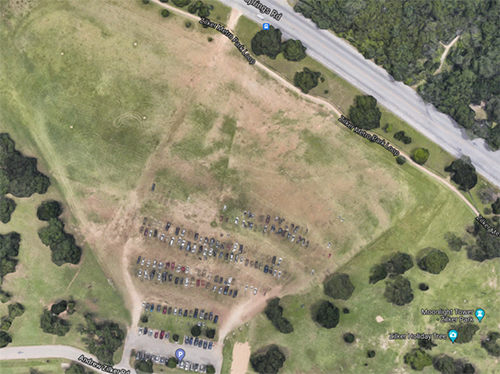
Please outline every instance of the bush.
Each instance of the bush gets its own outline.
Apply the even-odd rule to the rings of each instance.
[[[461,158],[454,161],[447,167],[446,166],[445,171],[451,173],[451,180],[457,184],[459,189],[464,191],[468,191],[476,185],[478,180],[475,168],[472,164],[470,158],[463,155]]]
[[[168,360],[167,365],[168,367],[173,369],[176,368],[177,364],[178,364],[178,360],[174,357],[170,357]]]
[[[23,156],[19,151],[15,150],[15,144],[7,133],[0,133],[0,196],[9,193],[16,197],[30,197],[33,193],[44,194],[50,185],[50,181],[48,177],[41,173],[37,169],[37,159]]]
[[[178,342],[179,340],[179,336],[178,334],[174,334],[173,333],[172,338],[174,342]]]
[[[333,274],[330,278],[325,281],[324,286],[324,290],[325,294],[335,299],[348,300],[351,296],[355,288],[351,282],[348,274]]]
[[[445,234],[445,238],[448,244],[448,246],[451,251],[459,252],[461,250],[462,246],[466,244],[465,242],[464,242],[457,236],[453,233],[449,232]]]
[[[385,127],[384,126],[384,130],[387,134],[388,133],[392,132],[393,128],[393,125],[388,123],[387,123]]]
[[[269,30],[261,30],[255,34],[251,41],[251,49],[254,54],[258,56],[265,55],[274,60],[283,49],[281,41],[281,37],[282,35],[280,30],[270,26]]]
[[[388,274],[387,269],[387,265],[388,264],[384,263],[382,264],[378,264],[373,266],[371,270],[371,274],[369,278],[369,282],[370,284],[374,284],[381,280],[385,279],[386,278]]]
[[[286,360],[285,356],[280,350],[277,346],[273,346],[264,354],[258,355],[254,355],[250,360],[252,367],[257,373],[262,374],[276,374],[283,365]]]
[[[85,367],[77,363],[72,363],[70,367],[65,370],[65,374],[86,374]]]
[[[454,374],[455,372],[455,367],[454,360],[450,356],[444,355],[435,359],[433,365],[434,369],[440,372],[440,373],[449,374]]]
[[[161,12],[161,15],[166,18],[167,17],[171,14],[170,13],[167,9],[163,9]]]
[[[175,5],[179,7],[183,7],[189,4],[190,4],[191,0],[172,0],[172,1]]]
[[[0,331],[0,348],[2,348],[6,346],[10,343],[12,342],[12,340],[11,336],[7,333],[3,331]]]
[[[428,160],[429,154],[430,154],[428,150],[423,148],[418,148],[414,153],[413,158],[415,162],[421,165],[426,164],[424,163]]]
[[[22,304],[18,303],[13,303],[15,304],[10,304],[8,307],[8,313],[10,318],[15,318],[23,315],[25,310],[24,306]]]
[[[191,329],[191,334],[195,337],[197,337],[201,335],[201,329],[198,325],[194,325]]]
[[[15,211],[16,205],[15,201],[9,198],[4,196],[0,196],[0,221],[4,223],[5,224],[9,222],[11,218],[11,214]]]
[[[186,23],[185,21],[185,26],[186,28],[190,28],[192,24],[190,23],[192,22],[187,21]]]
[[[209,374],[215,374],[216,372],[215,367],[212,365],[207,365],[206,369],[206,373]]]
[[[350,312],[350,310],[348,308],[344,307],[342,311],[343,311],[343,314],[349,314]]]
[[[289,39],[283,43],[283,56],[286,60],[291,61],[299,61],[303,59],[307,56],[305,52],[306,48],[302,44],[300,40]],[[324,82],[324,78],[322,78],[322,82]]]
[[[472,324],[462,324],[454,328],[457,332],[458,333],[458,337],[456,338],[455,343],[462,344],[472,341],[473,337],[475,334],[479,329],[480,328],[476,325]]]
[[[12,294],[8,292],[3,290],[0,287],[0,300],[2,303],[6,303],[7,302],[12,298]]]
[[[419,285],[419,289],[422,291],[426,291],[429,290],[429,286],[428,285],[424,283],[420,283]]]
[[[143,314],[142,316],[141,314],[141,319],[140,319],[142,323],[147,323],[149,320],[149,316],[147,314]]]
[[[432,365],[432,359],[430,355],[429,355],[425,352],[421,350],[414,350],[414,351],[405,355],[404,358],[405,363],[411,365],[412,369],[419,371],[423,371],[424,367]]]
[[[370,358],[371,358],[375,357],[376,353],[374,350],[369,350],[367,353],[367,357]]]
[[[496,214],[500,214],[500,198],[497,198],[495,202],[491,204],[491,208],[493,213]]]
[[[21,236],[17,232],[12,232],[5,235],[0,235],[0,283],[2,283],[3,277],[9,273],[14,273],[17,263],[17,259],[11,258],[18,256],[19,252],[19,244],[21,240]],[[5,299],[5,296],[2,296],[2,299]]]
[[[318,80],[322,73],[312,71],[305,66],[302,72],[296,72],[294,76],[294,85],[300,88],[302,92],[306,94],[312,89],[318,85]]]
[[[206,337],[210,339],[213,339],[214,338],[216,334],[216,330],[214,329],[207,329],[206,332]]]
[[[328,301],[323,301],[319,307],[316,316],[316,321],[323,327],[329,329],[334,328],[338,325],[339,321],[339,309],[332,304]]]
[[[48,221],[52,218],[56,218],[60,216],[62,213],[62,208],[61,204],[57,201],[53,200],[48,200],[41,203],[37,210],[37,216],[39,220],[44,221]]]
[[[384,295],[387,301],[399,306],[401,306],[411,302],[413,299],[413,295],[410,281],[405,278],[401,275],[399,275],[392,281],[387,282],[386,289]]]
[[[213,40],[213,38],[211,37],[209,37],[207,38],[208,42],[212,42]]]
[[[405,272],[413,267],[413,262],[410,255],[405,253],[397,252],[391,259],[391,260],[386,263],[387,268],[387,272],[392,274],[399,275],[404,274]]]
[[[476,239],[476,244],[467,248],[468,256],[470,259],[481,262],[485,260],[491,259],[495,258],[500,257],[500,238],[490,234],[483,227],[477,220],[474,220],[474,229],[473,234]],[[497,230],[500,230],[500,227],[498,223],[495,224],[492,220],[486,219],[487,223],[491,226]]]
[[[419,341],[418,339],[418,344],[419,348],[427,350],[432,350],[432,348],[437,346],[438,345],[432,342],[434,341],[430,340],[426,340],[420,339]]]
[[[276,298],[269,300],[268,304],[264,311],[266,316],[272,323],[275,328],[279,331],[284,334],[288,334],[294,331],[293,327],[290,322],[286,319],[282,317],[283,309],[279,304],[280,298]]]
[[[138,361],[135,361],[134,367],[136,370],[137,371],[147,373],[152,373],[154,372],[153,368],[153,364],[152,360],[145,361],[141,360],[136,360]]]
[[[68,322],[62,319],[61,319],[54,315],[48,310],[44,310],[40,322],[40,326],[45,333],[53,334],[59,336],[63,336],[67,334],[70,329],[70,326]]]
[[[500,338],[500,333],[496,332],[489,332],[486,339],[481,342],[481,346],[491,355],[495,357],[499,357],[500,355],[500,345],[496,343],[497,339]]]
[[[56,315],[58,315],[63,312],[66,311],[67,307],[67,303],[66,300],[62,300],[58,302],[53,304],[51,308],[51,312]]]
[[[403,156],[398,156],[396,159],[396,160],[399,165],[404,165],[402,164],[406,163],[406,158]]]
[[[195,14],[197,11],[197,9],[195,5],[194,4],[190,4],[188,7],[187,11],[192,14]]]
[[[448,256],[443,252],[436,249],[432,249],[429,253],[418,261],[419,268],[432,274],[438,274],[445,268],[449,261]],[[426,249],[431,249],[430,247]]]
[[[74,310],[74,309],[76,305],[75,301],[71,298],[70,299],[67,304],[67,308],[68,312]]]
[[[324,94],[328,94],[330,92],[328,90],[324,90]]]
[[[351,121],[358,127],[367,130],[372,130],[380,127],[380,123],[381,113],[377,105],[377,101],[374,97],[370,96],[356,96],[355,105],[351,106],[349,110],[349,116]]]
[[[492,209],[489,207],[485,207],[484,210],[484,215],[488,215],[492,214]]]
[[[410,144],[411,142],[411,137],[405,136],[405,132],[403,131],[401,131],[394,134],[394,137],[396,140],[404,142],[406,144]]]
[[[355,336],[351,333],[347,333],[343,335],[343,338],[344,342],[348,343],[349,344],[353,343],[355,340]]]
[[[0,325],[0,330],[7,331],[9,330],[12,324],[13,320],[13,318],[7,317],[2,317],[2,319]]]

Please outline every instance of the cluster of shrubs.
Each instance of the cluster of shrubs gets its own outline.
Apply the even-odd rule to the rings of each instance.
[[[466,374],[471,374],[475,373],[475,369],[473,365],[462,360],[456,360],[446,355],[441,355],[434,358],[422,349],[416,349],[404,356],[405,363],[410,365],[413,370],[422,371],[427,366],[433,366],[434,369],[443,374],[453,374],[457,373]]]
[[[3,278],[6,274],[15,272],[16,266],[19,260],[12,258],[18,256],[19,252],[19,244],[21,240],[21,236],[17,232],[12,232],[5,235],[0,235],[0,283],[2,282]]]
[[[202,334],[202,330],[200,326],[196,325],[194,325],[191,329],[191,335],[195,337],[197,337],[201,335]],[[217,330],[213,329],[207,328],[205,331],[205,336],[210,339],[212,339],[215,337],[216,331]]]
[[[50,310],[52,314],[57,315],[62,314],[60,313],[66,312],[71,315],[75,312],[75,305],[76,305],[75,301],[71,298],[70,297],[69,301],[64,300],[60,300],[60,301],[53,304]]]
[[[250,362],[253,370],[260,374],[276,374],[282,368],[284,363],[286,360],[285,354],[276,346],[271,346],[265,354],[255,354],[250,358]]]
[[[8,306],[8,316],[2,317],[0,327],[0,348],[7,346],[12,340],[11,336],[7,332],[10,328],[15,318],[23,315],[25,310],[22,304],[18,303],[13,303]]]
[[[43,244],[50,247],[52,254],[52,262],[59,266],[60,266],[66,263],[78,264],[80,261],[82,252],[81,248],[77,246],[73,235],[69,234],[64,231],[64,223],[57,218],[63,212],[59,202],[51,200],[52,201],[44,201],[39,207],[37,211],[37,217],[43,221],[48,221],[49,225],[39,230],[38,234]]]
[[[322,74],[318,72],[312,71],[305,66],[302,71],[296,72],[294,76],[294,85],[302,90],[302,92],[306,94],[312,89],[318,85],[318,80]]]
[[[375,265],[371,270],[371,274],[369,278],[369,283],[374,284],[384,279],[389,275],[393,275],[395,276],[403,274],[414,266],[411,256],[405,253],[398,252],[387,262]]]
[[[59,336],[65,336],[69,332],[70,328],[70,323],[63,319],[58,317],[50,311],[44,308],[41,318],[40,322],[40,326],[43,332]]]
[[[0,222],[2,222],[5,224],[9,222],[11,218],[11,215],[14,211],[16,207],[16,203],[11,199],[7,197],[3,196],[0,196]]]
[[[202,2],[203,1],[197,0],[194,4],[190,4],[187,9],[189,13],[194,14],[198,13],[198,16],[206,18],[210,15],[210,10],[211,10],[215,9],[213,5],[207,5]]]
[[[405,144],[410,144],[412,140],[411,137],[407,136],[406,136],[404,131],[400,131],[396,133],[395,132],[394,137],[395,139],[404,143]]]
[[[479,262],[500,257],[500,238],[491,234],[475,219],[474,222],[472,233],[476,240],[474,245],[467,246],[468,258]],[[500,232],[500,223],[487,218],[485,218],[487,222],[490,226]]]
[[[500,337],[500,333],[498,332],[489,332],[486,339],[481,342],[481,346],[491,355],[496,357],[500,357],[500,345],[496,342]]]
[[[267,317],[272,323],[275,328],[282,333],[287,334],[292,333],[294,330],[292,324],[286,319],[282,317],[283,311],[283,307],[279,306],[280,298],[274,298],[269,301],[267,306],[264,311],[264,312]]]
[[[280,30],[270,26],[269,30],[261,30],[255,34],[251,41],[251,50],[256,56],[265,55],[274,60],[279,54],[283,52],[283,57],[289,61],[299,61],[307,56],[305,52],[306,49],[299,40],[290,39],[282,43],[282,34]]]

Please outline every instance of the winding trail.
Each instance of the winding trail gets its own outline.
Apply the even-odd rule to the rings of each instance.
[[[444,48],[445,46],[445,50],[442,55],[440,59],[440,65],[439,67],[434,74],[435,75],[440,73],[443,66],[445,60],[447,56],[449,51],[453,45],[457,42],[460,37],[460,35],[459,35],[455,37],[455,38],[450,44],[446,45],[440,42],[440,43]]]

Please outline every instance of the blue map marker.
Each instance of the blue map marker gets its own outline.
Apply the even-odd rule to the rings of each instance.
[[[480,321],[484,318],[485,314],[485,311],[482,309],[480,308],[475,311],[475,315],[479,322],[480,323],[482,322]]]
[[[454,342],[458,336],[458,332],[455,330],[450,330],[448,333],[448,335],[450,339],[452,342],[453,344]]]
[[[264,23],[263,26],[263,30],[269,30],[270,28],[270,24],[268,23]]]
[[[183,361],[182,360],[185,356],[185,351],[182,349],[178,349],[175,351],[175,355],[179,362]]]

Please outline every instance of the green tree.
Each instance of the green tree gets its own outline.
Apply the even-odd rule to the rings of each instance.
[[[7,317],[2,317],[0,326],[0,330],[7,331],[9,330],[12,324],[13,320],[13,318]]]
[[[170,13],[167,9],[163,9],[161,12],[161,15],[166,18],[167,17],[171,14]]]
[[[216,331],[215,329],[207,329],[206,332],[206,337],[210,339],[213,339],[215,337]]]
[[[18,303],[13,303],[8,306],[8,311],[10,319],[11,318],[15,318],[23,315],[25,310],[24,306],[22,304]]]
[[[413,262],[410,255],[405,253],[397,252],[391,259],[391,260],[386,263],[387,269],[388,272],[397,275],[404,274],[405,272],[413,267]]]
[[[377,100],[372,96],[356,96],[355,101],[355,105],[351,106],[349,110],[349,116],[351,121],[358,127],[362,129],[368,130],[372,130],[380,127],[380,123],[381,113],[377,105]]]
[[[449,233],[445,234],[445,238],[448,244],[449,249],[458,253],[461,249],[466,243],[462,241],[462,239],[457,236],[453,233],[451,232],[447,232]]]
[[[496,214],[500,214],[500,197],[498,198],[497,198],[495,202],[491,204],[491,208],[493,213]]]
[[[286,334],[290,333],[294,331],[293,327],[290,322],[286,319],[282,317],[283,312],[283,308],[279,304],[280,298],[275,298],[270,300],[269,300],[268,304],[264,311],[264,313],[271,322],[276,329],[282,333]]]
[[[19,245],[21,238],[19,234],[15,232],[10,233],[5,235],[0,235],[0,283],[2,282],[3,278],[6,274],[15,272],[15,268],[17,264],[17,260],[12,258],[18,256],[19,250]]]
[[[324,291],[326,295],[336,299],[348,300],[351,296],[355,289],[354,285],[351,282],[348,274],[337,273],[326,279],[324,285]]]
[[[147,314],[143,314],[142,316],[141,314],[141,322],[143,323],[147,323],[149,320],[149,318]]]
[[[468,256],[470,259],[481,262],[483,261],[500,257],[500,239],[494,235],[492,235],[486,230],[483,227],[477,220],[474,220],[474,229],[473,234],[476,239],[475,245],[472,245],[467,248]],[[500,231],[500,225],[489,219],[486,219],[487,223],[495,229]]]
[[[283,56],[286,60],[291,61],[299,61],[303,59],[307,56],[305,52],[307,48],[303,46],[300,40],[289,39],[283,43]]]
[[[393,128],[393,125],[388,123],[387,123],[385,127],[384,126],[384,131],[388,133],[392,132]]]
[[[7,197],[4,196],[0,196],[0,221],[4,223],[5,224],[9,222],[11,218],[11,215],[14,211],[16,207],[16,203],[11,199]]]
[[[174,334],[173,333],[172,338],[174,342],[178,342],[179,340],[179,336],[178,334]]]
[[[283,367],[284,362],[286,361],[286,357],[280,350],[277,346],[272,346],[265,354],[255,355],[250,358],[250,362],[252,366],[253,370],[260,374],[277,374],[279,370]]]
[[[429,248],[425,249],[431,251],[425,256],[421,258],[418,262],[418,266],[423,270],[428,272],[432,274],[438,274],[445,268],[449,261],[448,256],[443,252],[436,249]]]
[[[296,72],[294,76],[294,85],[300,88],[302,92],[306,94],[312,89],[318,85],[318,79],[322,73],[312,71],[306,67],[305,67],[302,72]]]
[[[43,331],[43,332],[59,336],[63,336],[67,334],[70,330],[70,326],[68,322],[55,316],[48,310],[44,310],[41,318],[40,325]]]
[[[147,373],[152,373],[154,372],[153,368],[153,364],[152,360],[144,361],[140,360],[136,360],[138,361],[135,361],[134,367],[137,371]]]
[[[206,369],[206,373],[209,374],[215,374],[216,372],[215,367],[212,365],[207,365]]]
[[[52,260],[56,265],[60,266],[66,263],[78,264],[81,258],[81,248],[77,246],[73,235],[64,232],[64,224],[56,218],[49,218],[49,226],[43,228],[39,230],[38,234],[43,244],[49,246],[52,252]]]
[[[265,55],[274,60],[282,51],[283,47],[281,41],[281,31],[270,26],[269,30],[261,30],[255,34],[251,41],[251,49],[254,54],[258,56]]]
[[[369,278],[369,282],[370,284],[374,284],[381,280],[385,279],[386,278],[388,274],[387,269],[387,265],[388,264],[384,263],[382,264],[378,264],[373,266],[371,270],[371,274]]]
[[[474,187],[477,183],[477,175],[469,157],[463,156],[461,158],[454,161],[447,167],[446,166],[445,171],[451,173],[451,180],[457,184],[459,188],[464,191],[468,191]]]
[[[414,350],[414,351],[405,355],[404,358],[405,363],[411,365],[412,369],[417,371],[421,371],[427,366],[433,365],[432,364],[432,359],[430,355],[429,355],[425,352],[421,350]]]
[[[77,363],[72,363],[69,368],[68,367],[65,371],[65,374],[86,374],[85,367]]]
[[[455,343],[462,344],[472,341],[473,337],[475,334],[479,329],[480,328],[476,325],[472,324],[462,324],[454,328],[457,331],[458,335],[455,341]]]
[[[323,301],[320,305],[316,314],[316,321],[323,327],[329,329],[334,328],[338,325],[340,313],[338,308],[328,301]]]
[[[0,300],[2,303],[6,303],[7,302],[12,298],[12,294],[8,292],[3,290],[0,287]]]
[[[67,307],[67,301],[65,300],[61,300],[61,301],[54,303],[51,308],[51,312],[56,315],[58,315],[61,313],[66,311]]]
[[[500,357],[500,345],[496,342],[500,337],[500,333],[498,332],[489,332],[486,338],[487,339],[485,339],[481,341],[481,345],[488,353],[489,354],[495,357]]]
[[[350,344],[354,342],[355,340],[355,336],[351,333],[347,333],[343,335],[343,339],[346,343]]]
[[[173,369],[176,368],[177,364],[178,364],[178,360],[174,357],[170,357],[168,360],[167,365],[168,367]]]
[[[375,357],[376,353],[374,350],[369,350],[367,353],[367,357],[370,358],[371,358]]]
[[[181,7],[181,8],[185,6],[190,4],[191,0],[172,0],[172,1],[177,7]]]
[[[432,342],[434,341],[430,340],[425,340],[421,339],[419,340],[418,341],[418,345],[420,349],[431,350],[432,350],[432,348],[437,346],[438,345]]]
[[[7,333],[3,331],[0,331],[0,348],[2,348],[6,346],[10,343],[12,342],[12,340],[11,336]]]
[[[191,334],[195,337],[197,337],[201,335],[201,329],[198,325],[194,325],[191,329]]]
[[[413,155],[413,158],[415,162],[421,165],[422,165],[428,160],[429,154],[430,154],[428,150],[423,148],[420,148],[416,149]]]
[[[402,164],[406,163],[406,158],[403,156],[398,156],[396,159],[396,160],[399,165],[404,165]]]
[[[387,282],[385,291],[384,295],[387,301],[399,306],[409,303],[413,300],[413,295],[410,281],[405,278],[401,275],[397,275],[392,281]]]
[[[434,360],[433,365],[434,369],[444,374],[454,374],[455,372],[455,365],[454,360],[450,356],[444,355],[439,357]]]

